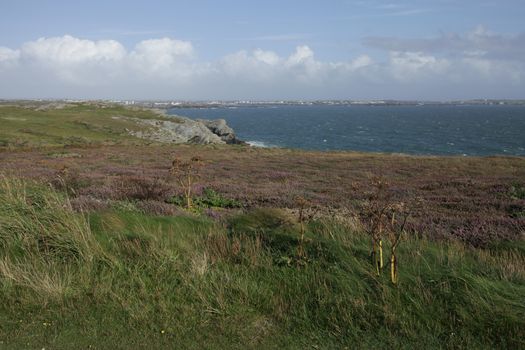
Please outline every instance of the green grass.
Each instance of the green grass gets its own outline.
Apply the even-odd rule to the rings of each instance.
[[[148,142],[136,138],[130,135],[129,131],[139,131],[145,128],[130,120],[123,119],[118,117],[149,119],[164,119],[161,115],[149,110],[132,109],[116,105],[106,105],[102,107],[95,104],[82,103],[68,105],[61,109],[47,109],[41,110],[33,108],[26,108],[19,106],[0,106],[0,122],[2,126],[0,130],[0,147],[9,149],[24,147],[32,148],[37,147],[50,147],[79,146],[105,144],[143,144]]]
[[[224,223],[199,216],[157,217],[115,209],[83,216],[72,211],[65,196],[45,186],[4,178],[0,185],[0,348],[13,349],[23,348],[54,349],[85,348],[104,349],[155,348],[380,348],[519,348],[525,346],[525,255],[522,242],[508,242],[485,250],[470,248],[455,242],[436,242],[407,236],[399,248],[400,281],[397,287],[390,284],[387,271],[376,277],[369,258],[369,239],[360,232],[338,222],[318,221],[308,225],[306,245],[307,259],[300,264],[295,260],[299,229],[294,218],[277,209],[260,209],[235,216]]]
[[[204,188],[202,195],[198,196],[194,196],[192,199],[192,203],[194,211],[200,212],[204,209],[211,208],[219,208],[223,209],[232,208],[238,208],[242,207],[242,203],[237,200],[225,197],[211,188]],[[168,200],[168,203],[176,205],[183,208],[186,204],[186,198],[183,196],[174,196]]]
[[[511,198],[517,199],[521,199],[521,200],[525,199],[525,186],[523,186],[519,184],[513,184],[510,188],[509,195],[510,193]]]

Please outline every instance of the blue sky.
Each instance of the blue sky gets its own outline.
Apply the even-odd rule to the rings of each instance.
[[[442,99],[489,97],[502,98],[525,98],[525,1],[464,0],[380,1],[339,0],[335,1],[202,1],[19,1],[0,1],[0,98],[28,97],[219,99],[270,99],[361,98]]]

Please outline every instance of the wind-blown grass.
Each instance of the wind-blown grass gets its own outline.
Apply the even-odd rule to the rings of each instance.
[[[34,292],[42,299],[63,297],[74,292],[72,284],[73,276],[82,271],[90,269],[94,261],[101,253],[85,218],[73,211],[66,197],[48,188],[11,178],[0,177],[0,284],[4,290],[28,289]]]
[[[477,249],[452,241],[431,241],[425,238],[404,237],[397,251],[399,262],[399,283],[394,287],[387,272],[377,277],[369,258],[370,238],[359,229],[359,225],[323,220],[312,221],[305,228],[303,264],[295,262],[301,229],[294,217],[279,209],[258,209],[218,222],[199,216],[151,216],[138,212],[108,209],[83,216],[72,211],[65,196],[47,187],[3,178],[0,189],[0,348],[89,348],[104,349],[127,348],[368,348],[372,347],[415,348],[519,348],[525,346],[525,245],[523,241],[505,242],[488,249]]]

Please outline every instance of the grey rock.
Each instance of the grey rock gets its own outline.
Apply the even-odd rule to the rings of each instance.
[[[131,135],[141,138],[164,143],[169,143],[216,144],[242,144],[243,142],[237,139],[233,130],[226,123],[225,119],[209,120],[195,120],[184,117],[176,116],[170,116],[169,120],[165,120],[166,114],[159,112],[159,116],[163,119],[145,119],[126,117],[124,116],[112,117],[116,119],[125,119],[146,127],[139,131],[127,130]]]
[[[134,136],[141,138],[164,143],[174,143],[211,144],[225,144],[223,140],[212,132],[202,123],[186,118],[179,117],[171,121],[152,119],[145,119],[121,117],[133,121],[140,125],[147,126],[146,130],[138,131],[128,131]]]
[[[242,143],[236,136],[234,130],[230,127],[229,127],[224,119],[206,120],[198,119],[197,121],[203,124],[212,132],[216,135],[220,137],[221,140],[228,144],[238,144]]]

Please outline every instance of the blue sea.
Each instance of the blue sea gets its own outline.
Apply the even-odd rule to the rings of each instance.
[[[194,118],[211,119],[223,118],[235,131],[239,138],[256,146],[296,148],[310,150],[348,150],[431,155],[456,155],[475,156],[498,155],[525,155],[525,106],[511,105],[427,105],[395,106],[341,105],[285,105],[277,106],[198,108],[173,108],[168,113]]]

